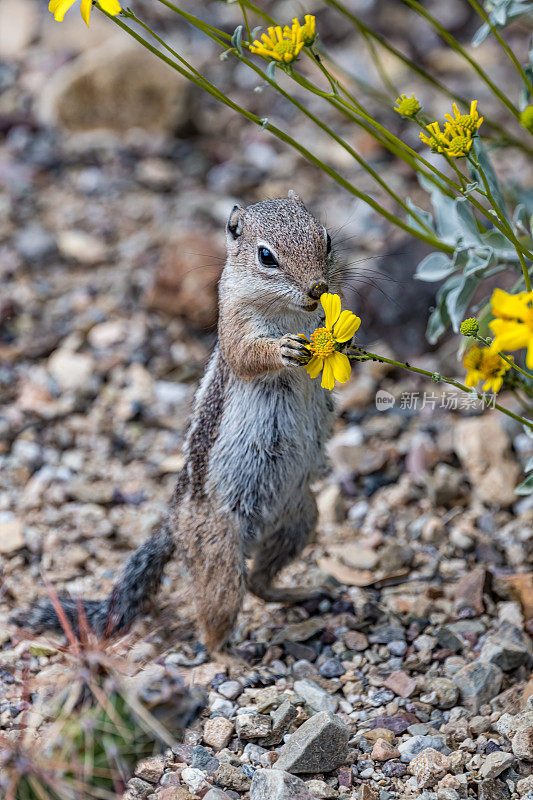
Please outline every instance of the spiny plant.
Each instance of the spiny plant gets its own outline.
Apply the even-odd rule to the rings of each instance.
[[[114,651],[114,642],[106,637],[99,640],[89,627],[83,606],[80,601],[76,636],[52,586],[47,587],[67,640],[67,645],[53,645],[64,657],[65,668],[59,680],[55,675],[48,685],[40,686],[47,716],[53,720],[38,746],[24,717],[17,731],[0,736],[0,786],[7,800],[110,800],[123,791],[136,763],[171,746],[196,716],[205,702],[199,691],[187,692],[179,673],[162,666],[156,676],[149,675],[142,681],[130,681],[131,664]],[[31,682],[26,678],[26,696],[30,698]]]

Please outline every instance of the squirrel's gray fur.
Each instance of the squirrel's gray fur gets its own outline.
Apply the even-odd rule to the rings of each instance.
[[[220,281],[218,341],[198,390],[184,454],[187,462],[179,477],[165,523],[128,560],[122,578],[105,601],[82,601],[89,623],[99,635],[125,629],[149,604],[159,588],[164,568],[176,549],[185,560],[193,585],[198,617],[208,649],[215,652],[225,644],[234,626],[246,587],[264,600],[300,599],[300,589],[282,590],[271,585],[277,573],[303,549],[313,531],[318,513],[309,485],[322,467],[324,443],[332,425],[333,407],[331,395],[305,373],[298,361],[303,345],[297,334],[309,335],[321,322],[321,309],[316,300],[327,287],[335,292],[329,238],[323,226],[309,213],[296,194],[289,192],[288,198],[264,201],[246,208],[234,206],[227,225],[227,261]],[[59,628],[58,619],[52,603],[48,601],[14,617],[14,622],[36,629]],[[74,599],[60,599],[71,623],[77,628],[79,605]],[[257,249],[263,246],[269,249],[279,264],[278,268],[261,265]],[[254,559],[247,576],[244,563],[247,558]]]

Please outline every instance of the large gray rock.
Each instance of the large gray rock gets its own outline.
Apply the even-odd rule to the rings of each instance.
[[[300,726],[281,749],[279,758],[273,768],[293,773],[309,773],[328,772],[341,766],[348,754],[348,742],[350,735],[349,728],[333,713],[325,711],[313,716]]]
[[[496,632],[488,636],[482,648],[479,658],[482,661],[494,664],[505,672],[511,671],[522,665],[529,666],[532,661],[533,650],[531,644],[517,628],[511,625],[506,625]]]
[[[43,121],[61,126],[72,131],[87,131],[107,129],[121,133],[137,127],[153,131],[170,131],[188,115],[186,104],[186,84],[178,75],[169,73],[168,67],[134,43],[129,43],[121,36],[107,41],[60,68],[46,86],[41,99],[39,111]]]
[[[464,666],[453,676],[453,680],[460,692],[464,706],[474,713],[478,713],[481,706],[493,699],[500,691],[503,673],[499,667],[491,663],[477,660]]]
[[[313,800],[313,797],[308,790],[304,782],[300,778],[280,770],[276,769],[274,770],[257,770],[254,774],[250,790],[250,800]]]

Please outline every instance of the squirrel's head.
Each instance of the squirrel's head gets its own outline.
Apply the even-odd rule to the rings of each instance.
[[[321,294],[330,290],[331,260],[331,240],[324,226],[309,213],[296,193],[290,190],[287,198],[269,200],[252,205],[247,208],[235,205],[230,214],[227,225],[228,265],[231,269],[231,288],[238,292],[240,300],[245,299],[255,305],[260,304],[276,313],[282,311],[315,311]]]

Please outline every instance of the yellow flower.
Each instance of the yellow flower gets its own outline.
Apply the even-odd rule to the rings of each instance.
[[[491,321],[490,326],[495,336],[490,348],[491,352],[510,351],[527,348],[526,364],[529,369],[533,368],[533,292],[524,292],[514,295],[508,293],[500,289],[495,289],[492,298],[492,312],[495,318]]]
[[[473,142],[472,135],[469,130],[465,128],[453,127],[447,122],[443,133],[438,122],[434,122],[427,125],[426,130],[430,133],[430,137],[422,131],[419,138],[434,151],[455,158],[466,156],[471,148]]]
[[[288,64],[296,60],[304,45],[303,36],[303,29],[301,26],[297,29],[293,24],[293,29],[286,27],[287,34],[282,30],[281,26],[271,27],[268,28],[268,34],[261,34],[262,42],[256,39],[250,47],[250,52],[255,53],[265,58]]]
[[[529,105],[520,113],[520,122],[523,127],[531,133],[533,134],[533,105]]]
[[[479,116],[477,109],[477,100],[471,101],[469,114],[461,114],[455,102],[452,105],[452,109],[454,113],[454,118],[449,114],[445,114],[445,118],[448,122],[450,129],[456,131],[468,131],[471,135],[475,134],[481,125],[484,118]]]
[[[55,21],[62,22],[66,11],[74,4],[75,0],[50,0],[49,5],[49,11],[54,15]],[[101,6],[103,10],[112,15],[116,15],[122,10],[118,0],[99,0]],[[88,27],[92,6],[93,0],[81,0],[80,11],[83,19]]]
[[[501,388],[504,377],[511,367],[510,365],[491,349],[475,345],[468,350],[463,359],[463,364],[467,371],[465,382],[466,386],[475,387],[482,379],[484,382],[482,388],[485,391],[492,391],[496,394]]]
[[[293,31],[296,32],[297,37],[303,41],[304,46],[310,46],[314,43],[316,36],[316,20],[314,16],[309,14],[305,16],[305,22],[303,26],[299,23],[298,18],[293,18],[292,23],[292,28],[285,26],[283,32],[285,37],[291,37]]]
[[[310,360],[304,367],[312,379],[317,378],[322,370],[322,387],[330,390],[334,388],[335,381],[342,383],[348,382],[351,372],[351,365],[347,356],[339,351],[338,346],[350,340],[361,324],[361,319],[348,310],[341,311],[341,302],[338,294],[326,293],[321,296],[321,303],[325,312],[325,323],[324,327],[317,328],[311,335],[308,349],[312,355]]]
[[[413,93],[411,97],[407,97],[405,94],[401,94],[396,100],[396,106],[392,109],[404,117],[414,117],[421,109],[421,105]]]

